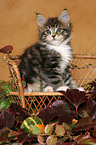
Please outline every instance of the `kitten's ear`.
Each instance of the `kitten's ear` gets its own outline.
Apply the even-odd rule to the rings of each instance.
[[[70,22],[70,20],[69,15],[67,10],[65,9],[64,9],[58,19],[63,23],[67,24],[68,26]]]
[[[47,19],[40,14],[37,13],[37,23],[40,28],[42,28],[47,21]]]

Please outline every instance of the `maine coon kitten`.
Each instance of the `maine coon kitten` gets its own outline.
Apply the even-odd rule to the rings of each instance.
[[[72,77],[70,71],[70,61],[72,58],[72,48],[70,44],[71,36],[71,29],[72,27],[69,19],[69,15],[67,10],[65,9],[58,18],[56,17],[47,19],[40,14],[37,14],[37,22],[39,29],[39,35],[40,41],[26,49],[22,56],[20,57],[21,61],[19,65],[19,69],[21,74],[21,78],[24,74],[25,79],[28,84],[27,92],[36,91],[46,91],[44,92],[51,91],[57,91],[62,90],[66,91],[68,87],[69,88],[76,88],[78,87]]]

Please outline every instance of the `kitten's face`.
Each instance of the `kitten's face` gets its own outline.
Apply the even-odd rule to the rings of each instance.
[[[48,19],[48,20],[41,15],[39,13],[37,16],[37,20],[39,28],[39,36],[41,41],[51,44],[55,45],[65,40],[70,36],[71,32],[71,23],[69,21],[69,15],[67,11],[68,10],[64,10],[61,14],[59,18],[55,17],[57,18],[52,18]]]

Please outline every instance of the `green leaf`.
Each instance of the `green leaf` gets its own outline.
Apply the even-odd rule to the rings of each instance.
[[[65,129],[67,134],[70,134],[71,132],[71,128],[66,124],[68,123],[63,123],[62,125],[64,129]]]
[[[9,107],[12,102],[10,101],[2,101],[0,104],[0,109],[1,111],[7,109]]]
[[[34,127],[30,128],[30,132],[31,130],[33,134],[38,134],[42,133],[42,130],[36,126],[32,126]]]
[[[37,135],[38,141],[40,144],[44,144],[44,138],[42,136],[38,135],[38,137]]]
[[[96,145],[96,139],[95,139],[90,136],[90,133],[87,133],[87,134],[79,136],[77,140],[77,143],[81,144],[90,145]]]
[[[84,110],[82,113],[83,117],[84,118],[89,116],[87,111]]]
[[[57,137],[51,136],[49,136],[46,141],[47,145],[56,145],[57,143]]]
[[[9,96],[9,93],[11,89],[11,85],[10,85],[6,83],[5,84],[1,84],[2,89],[3,89],[7,96]]]
[[[46,125],[44,130],[46,134],[52,134],[52,133],[54,129],[54,125],[56,124],[48,124]]]
[[[56,128],[55,132],[56,134],[56,135],[60,136],[64,136],[65,132],[65,130],[62,125],[58,125],[57,123]]]

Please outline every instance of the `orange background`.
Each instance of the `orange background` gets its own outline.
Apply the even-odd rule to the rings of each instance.
[[[63,9],[66,7],[70,14],[70,18],[73,25],[73,31],[72,46],[74,50],[73,53],[96,53],[96,0],[46,0],[48,1],[42,0],[0,0],[0,48],[4,47],[4,46],[9,44],[13,46],[14,48],[12,55],[18,55],[22,53],[25,48],[31,45],[37,41],[38,41],[38,29],[36,19],[36,12],[40,13],[46,17],[46,18],[51,17],[59,16]],[[2,59],[2,57],[5,55],[1,54],[0,55],[0,80],[8,80],[9,78],[9,73],[8,68]]]

